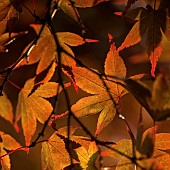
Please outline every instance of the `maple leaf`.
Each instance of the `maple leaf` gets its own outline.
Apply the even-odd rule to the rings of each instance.
[[[110,77],[114,75],[118,76],[123,77],[125,78],[126,74],[126,68],[123,61],[116,50],[116,48],[113,42],[111,35],[109,35],[111,46],[110,44],[110,49],[107,55],[105,63],[105,70],[106,78],[108,75],[108,81],[107,78],[102,79],[98,74],[89,70],[85,68],[78,67],[74,67],[72,70],[76,84],[83,90],[88,93],[93,94],[92,96],[85,97],[81,99],[75,104],[71,107],[71,111],[78,117],[82,117],[87,116],[101,112],[100,113],[97,125],[96,135],[98,135],[102,129],[106,126],[112,121],[114,117],[116,112],[115,108],[115,103],[117,104],[118,104],[120,98],[128,92],[121,86],[116,83],[115,84],[115,80]],[[115,101],[116,102],[114,103],[112,100],[112,96]],[[114,82],[113,82],[110,80],[114,80]],[[65,112],[64,115],[66,115]]]
[[[135,158],[136,158],[135,162],[137,163],[137,168],[141,169],[142,168],[150,170],[158,169],[159,170],[165,169],[168,167],[170,160],[170,155],[163,151],[170,149],[169,140],[170,135],[167,133],[160,133],[155,135],[155,127],[146,130],[140,137],[136,139],[139,144],[138,146],[135,146],[136,151],[135,155],[136,154]],[[111,146],[116,150],[119,151],[124,155],[122,155],[115,151],[109,150],[109,149],[103,152],[102,153],[103,156],[107,156],[111,157],[115,159],[119,158],[119,161],[116,167],[116,170],[126,169],[130,168],[134,168],[134,166],[132,162],[129,158],[135,157],[132,154],[132,141],[128,139],[124,139],[119,141],[115,145]],[[154,145],[155,142],[155,147]]]
[[[90,142],[88,150],[84,147],[82,146],[76,149],[75,149],[79,159],[81,167],[84,169],[98,170],[97,169],[97,167],[95,165],[96,159],[98,158],[99,152],[98,148],[95,142]]]
[[[36,120],[43,124],[48,118],[50,115],[53,109],[53,108],[50,102],[45,99],[46,98],[52,97],[56,95],[59,91],[58,90],[58,83],[52,82],[48,82],[41,85],[31,94],[29,93],[31,93],[34,86],[34,78],[27,80],[23,88],[20,92],[19,94],[16,112],[16,119],[14,120],[19,121],[21,117],[21,120],[23,131],[25,138],[26,146],[29,146],[31,139],[35,132],[37,124],[36,125]]]
[[[4,118],[4,119],[8,121],[12,124],[13,124],[13,116],[14,118],[13,113],[13,109],[12,105],[10,101],[5,93],[3,93],[3,96],[0,96],[0,116]]]
[[[58,61],[57,54],[57,49],[55,41],[52,34],[51,33],[47,27],[45,25],[45,28],[44,28],[40,38],[39,38],[37,43],[36,45],[31,47],[27,58],[25,58],[18,64],[16,68],[18,68],[20,66],[28,64],[33,64],[39,61],[38,68],[37,66],[36,74],[38,74],[45,70],[52,62],[56,60]],[[87,42],[96,42],[98,41],[94,40],[85,39],[76,34],[68,32],[57,32],[56,35],[58,39],[60,45],[63,50],[62,49],[61,56],[61,63],[72,67],[76,65],[76,63],[73,58],[74,56],[74,54],[71,49],[70,46],[78,46],[83,44]],[[38,34],[40,29],[42,25],[31,24],[31,26],[36,32]],[[28,47],[25,49],[28,49],[29,45]]]
[[[12,42],[14,40],[18,37],[22,35],[27,33],[28,32],[12,33],[13,29],[14,26],[17,20],[18,16],[18,12],[11,3],[10,0],[5,0],[0,2],[0,52],[6,52],[8,51],[5,46]],[[5,33],[7,26],[8,26],[9,33]]]
[[[168,81],[162,74],[159,74],[154,82],[152,90],[143,83],[139,81],[135,81],[130,79],[125,80],[125,82],[127,86],[127,88],[142,106],[147,110],[149,114],[153,119],[155,121],[167,120],[170,116],[170,89]]]
[[[146,9],[141,7],[139,8],[134,9],[128,12],[125,16],[126,16],[133,19],[139,19],[134,25],[126,37],[124,41],[120,47],[119,46],[118,51],[120,51],[125,48],[127,48],[136,44],[142,41],[142,44],[145,48],[148,54],[152,66],[151,70],[151,74],[154,78],[155,74],[155,69],[163,48],[161,40],[162,40],[162,35],[161,30],[168,38],[169,40],[170,36],[170,32],[169,27],[170,19],[166,10],[167,9],[158,8],[158,10],[155,10],[150,6],[148,4]]]
[[[68,148],[66,148],[66,142],[68,142],[68,129],[67,127],[63,127],[57,131],[49,138],[47,142],[42,143],[42,152],[41,150],[42,166],[43,170],[48,169],[54,170],[59,169],[64,169],[64,168],[69,166],[71,162],[70,161],[70,157],[68,152]],[[85,148],[89,147],[89,141],[83,139],[88,139],[83,137],[73,135],[77,127],[69,127],[70,129],[70,134],[69,138],[70,142],[70,151],[69,149],[71,156],[72,154],[73,162],[75,165],[78,164],[79,160],[75,155],[77,151],[77,149],[82,147],[83,145]],[[91,147],[91,154],[92,152],[92,145]],[[82,153],[81,151],[78,153]],[[76,152],[73,151],[75,150]]]
[[[0,157],[3,156],[5,156],[1,158],[1,165],[3,170],[10,170],[11,166],[10,159],[9,155],[7,154],[7,150],[10,151],[15,150],[21,147],[19,143],[12,137],[10,135],[3,133],[5,132],[0,132]]]
[[[58,8],[59,8],[65,13],[68,15],[77,22],[78,22],[81,27],[84,28],[84,25],[82,24],[78,10],[75,8],[74,4],[75,3],[71,1],[73,0],[55,0],[55,1],[57,4]]]

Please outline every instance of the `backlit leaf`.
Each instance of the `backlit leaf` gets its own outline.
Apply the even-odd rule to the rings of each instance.
[[[7,154],[7,150],[10,151],[12,151],[20,148],[21,147],[19,143],[12,137],[10,135],[3,133],[5,132],[0,132],[0,152],[1,162],[2,170],[10,170],[11,168],[11,164],[9,155]]]
[[[156,140],[155,143],[155,147],[159,149],[160,150],[169,150],[170,148],[170,134],[168,133],[160,133],[156,134],[156,138],[155,136]]]
[[[21,146],[14,138],[9,135],[4,133],[5,132],[0,132],[0,137],[2,141],[3,145],[4,148],[10,151],[10,150],[14,150],[20,148],[18,147],[22,147]]]
[[[30,95],[31,92],[34,86],[34,77],[33,79],[29,79],[25,84],[23,89],[20,91],[18,101],[16,113],[17,113],[17,121],[21,117],[22,126],[25,138],[26,144],[27,145],[29,145],[32,137],[35,132],[36,128],[36,120],[37,118],[39,122],[43,123],[47,120],[51,113],[53,109],[53,108],[50,102],[43,98],[47,98],[55,96],[58,92],[58,84],[53,82],[44,83],[44,84],[39,87]]]
[[[6,120],[10,122],[12,125],[13,123],[13,116],[14,118],[13,113],[13,109],[12,105],[10,101],[5,93],[3,93],[3,96],[0,96],[0,116],[1,116]]]
[[[56,0],[57,4],[58,2],[58,7],[64,12],[72,18],[81,25],[80,16],[78,11],[75,7],[73,2],[72,4],[72,1],[68,0]]]
[[[64,168],[69,166],[71,162],[70,161],[70,157],[68,152],[68,148],[66,148],[68,140],[68,134],[67,136],[68,130],[68,128],[67,127],[63,127],[57,131],[49,138],[47,142],[43,142],[42,145],[41,158],[42,156],[42,166],[43,170],[48,169],[54,170],[59,169],[64,169]],[[78,164],[80,160],[78,158],[76,154],[77,150],[78,149],[83,147],[84,149],[88,148],[89,150],[89,154],[92,154],[95,150],[95,146],[93,146],[89,147],[89,142],[86,137],[84,141],[83,137],[73,135],[77,127],[69,127],[70,129],[70,150],[69,150],[71,155],[72,153],[73,163]],[[82,150],[78,153],[83,154]]]
[[[14,27],[18,19],[18,13],[16,9],[14,7],[10,1],[11,0],[4,0],[0,2],[0,52],[7,52],[6,45],[7,45],[15,39],[20,36],[26,33],[23,32],[17,33],[12,33]],[[7,33],[5,33],[7,26],[9,32]]]
[[[72,68],[72,71],[74,75],[74,79],[77,85],[83,90],[88,93],[93,94],[92,96],[89,96],[81,99],[75,104],[71,107],[72,112],[78,117],[82,117],[86,116],[100,112],[97,125],[96,134],[97,136],[100,132],[100,131],[112,121],[114,117],[116,112],[115,108],[115,104],[118,104],[120,98],[128,92],[120,85],[115,82],[117,81],[110,76],[120,76],[124,78],[125,78],[126,74],[126,68],[122,59],[118,54],[118,53],[114,44],[113,43],[113,39],[111,35],[109,35],[110,48],[106,58],[105,65],[105,71],[106,77],[102,78],[97,71],[93,70],[92,71],[85,68],[77,67]],[[114,102],[112,101],[114,98]],[[64,112],[64,116],[65,118],[65,114]]]
[[[169,39],[170,38],[169,21],[168,12],[163,8],[159,8],[156,10],[152,9],[151,5],[147,5],[146,9],[141,7],[139,8],[134,9],[128,12],[127,12],[126,16],[132,18],[132,19],[139,18],[139,19],[134,25],[127,36],[122,44],[118,49],[118,51],[120,51],[125,48],[129,47],[138,43],[142,41],[142,44],[145,48],[148,54],[152,66],[151,71],[151,75],[155,77],[155,70],[158,60],[160,57],[162,50],[163,46],[161,40],[162,42],[162,35],[161,30],[168,38]]]
[[[168,82],[162,74],[161,74],[159,75],[158,75],[153,85],[153,86],[152,90],[148,88],[145,84],[129,79],[125,80],[125,82],[127,86],[127,88],[133,95],[142,106],[145,107],[145,108],[153,119],[153,120],[158,121],[165,120],[169,118],[170,116],[170,88]]]
[[[169,149],[168,145],[167,147],[164,145],[168,144],[168,141],[165,141],[164,138],[168,140],[170,134],[166,133],[162,133],[156,134],[155,142],[155,147],[153,147],[154,143],[154,139],[153,139],[152,135],[155,135],[155,127],[147,129],[144,133],[143,132],[141,146],[140,151],[140,153],[137,147],[136,150],[136,160],[132,160],[137,163],[136,168],[141,170],[141,166],[144,169],[148,170],[152,170],[156,169],[159,170],[168,169],[168,168],[170,161],[170,156],[168,153],[161,151],[161,147],[165,149],[162,150],[167,150]],[[127,139],[124,139],[119,141],[114,145],[112,145],[113,150],[114,149],[118,151],[117,152],[110,149],[108,149],[100,154],[103,156],[107,156],[111,157],[115,159],[120,159],[116,167],[116,170],[120,170],[134,168],[136,167],[128,157],[132,157],[132,141]],[[149,152],[153,152],[149,155],[148,154]],[[118,153],[121,151],[122,155]],[[152,141],[151,143],[148,141]],[[150,137],[148,136],[151,135]]]
[[[2,170],[10,170],[11,168],[11,164],[10,160],[9,155],[6,156],[1,159],[1,162]],[[2,145],[2,143],[0,143],[0,156],[2,156],[6,154],[8,153],[4,150],[4,149]]]
[[[80,160],[80,165],[83,169],[92,170],[97,170],[97,166],[96,168],[95,163],[99,153],[98,148],[95,142],[91,142],[89,145],[89,147],[87,151],[83,146],[82,146],[76,149],[76,152],[78,156],[79,162]]]
[[[24,58],[17,66],[16,68],[23,65],[27,64],[33,64],[39,61],[38,68],[37,66],[36,74],[38,74],[48,68],[53,61],[58,61],[57,47],[53,36],[47,27],[45,27],[36,45],[31,47],[29,52],[28,55],[27,59]],[[76,65],[76,63],[74,60],[74,54],[71,49],[70,46],[78,46],[83,44],[86,43],[86,39],[83,38],[76,34],[68,32],[57,32],[56,35],[58,39],[60,45],[62,49],[61,54],[61,63],[68,66],[72,67]],[[31,26],[36,32],[38,34],[41,27],[40,25],[31,24]],[[87,42],[96,42],[96,40],[88,40],[87,38]],[[25,48],[28,49],[28,48],[29,47]]]

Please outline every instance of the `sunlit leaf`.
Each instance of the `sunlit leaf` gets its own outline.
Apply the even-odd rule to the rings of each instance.
[[[143,168],[144,169],[152,170],[156,169],[159,170],[168,169],[168,167],[170,160],[170,156],[168,153],[161,151],[161,147],[165,149],[162,150],[167,150],[170,148],[164,146],[169,142],[164,140],[164,136],[168,141],[169,135],[168,133],[162,133],[156,134],[155,142],[155,148],[154,145],[154,137],[151,135],[155,135],[155,127],[146,130],[143,134],[141,138],[142,138],[140,148],[137,147],[135,151],[136,155],[136,160],[132,160],[134,161],[133,163],[131,159],[132,157],[132,141],[127,139],[123,139],[119,141],[114,145],[112,145],[112,147],[115,151],[108,149],[107,150],[102,152],[101,155],[103,156],[107,156],[111,157],[115,159],[119,159],[119,161],[116,167],[116,170],[121,170],[131,168],[135,168],[135,164],[134,164],[136,161],[136,168],[139,169]],[[139,140],[138,137],[140,135],[137,135],[137,140]],[[141,150],[139,152],[138,148],[139,149]],[[122,153],[120,155],[119,151],[120,152]]]
[[[73,151],[78,149],[76,148],[80,148],[84,146],[85,149],[89,147],[89,141],[87,140],[83,140],[83,137],[73,135],[77,127],[69,127],[70,129],[70,150],[67,149],[69,148],[66,148],[68,140],[68,134],[67,136],[68,130],[68,128],[67,127],[63,127],[53,134],[48,140],[48,141],[43,143],[42,146],[41,156],[42,158],[42,166],[43,170],[48,169],[54,170],[59,169],[64,169],[64,168],[69,166],[71,162],[70,161],[70,157],[68,152],[69,150],[71,155],[72,153],[73,163],[77,163],[80,161],[77,156],[75,151]],[[91,153],[93,149],[92,150],[92,146],[89,152]],[[81,151],[79,152],[82,154],[83,154]]]
[[[10,151],[10,150],[14,150],[20,148],[18,147],[22,147],[21,146],[14,138],[9,135],[4,133],[5,132],[0,132],[0,137],[2,141],[3,145],[4,148]]]
[[[169,150],[170,148],[170,134],[168,133],[160,133],[156,134],[156,138],[155,136],[156,140],[155,143],[155,147],[159,149],[160,150]]]
[[[98,148],[95,142],[91,142],[89,146],[88,150],[87,150],[82,146],[76,149],[76,152],[78,156],[78,158],[80,162],[80,166],[84,169],[93,170],[97,170],[97,166],[96,168],[95,163],[99,153]]]
[[[1,116],[6,120],[10,122],[12,125],[13,123],[13,116],[14,118],[13,113],[13,109],[12,105],[10,101],[5,93],[3,93],[3,96],[0,96],[0,116]]]
[[[0,152],[1,162],[2,170],[10,170],[11,168],[11,164],[9,154],[8,156],[7,151],[12,151],[20,148],[21,147],[19,143],[12,137],[10,135],[3,133],[5,132],[0,132]]]
[[[127,89],[126,91],[121,85],[117,84],[115,79],[111,77],[114,76],[121,76],[123,79],[126,75],[126,68],[122,59],[118,54],[111,35],[109,35],[110,48],[106,58],[105,65],[105,72],[106,76],[105,77],[101,77],[97,71],[93,70],[89,70],[85,68],[77,67],[72,68],[72,71],[74,75],[74,79],[77,85],[83,90],[88,93],[93,94],[92,96],[89,96],[81,99],[75,104],[71,107],[71,111],[78,117],[82,117],[86,116],[100,112],[97,125],[96,134],[97,136],[100,132],[100,131],[112,121],[114,117],[116,112],[115,108],[115,104],[118,104],[120,98],[127,93]],[[63,115],[66,116],[66,113],[64,113],[60,115],[57,119]]]
[[[16,68],[23,65],[28,64],[33,64],[39,61],[38,68],[37,66],[36,74],[38,74],[48,68],[53,61],[58,61],[58,56],[56,43],[53,36],[47,27],[45,27],[42,32],[41,36],[38,40],[37,44],[36,44],[30,48],[28,55],[28,57],[23,59],[17,66]],[[76,65],[76,63],[74,60],[74,54],[70,47],[71,46],[78,46],[83,44],[86,43],[86,39],[83,38],[76,34],[68,32],[58,32],[55,34],[57,38],[62,49],[60,56],[61,58],[61,63],[68,66],[72,67]],[[36,32],[38,34],[41,28],[41,25],[39,25],[31,24],[31,26]],[[87,39],[87,42],[96,42],[96,40],[91,40]],[[30,44],[25,50],[29,48]]]
[[[9,155],[7,155],[1,159],[1,162],[2,170],[10,170],[11,168],[11,164],[10,160]],[[4,150],[2,143],[0,143],[0,156],[2,156],[6,154],[8,153]]]
[[[53,109],[53,108],[50,102],[43,98],[47,98],[55,96],[58,92],[58,84],[53,82],[49,82],[44,84],[39,87],[30,95],[31,92],[34,86],[34,77],[33,79],[29,79],[25,84],[23,89],[20,91],[18,101],[17,108],[16,112],[17,116],[16,120],[19,120],[21,116],[21,118],[22,126],[25,138],[26,144],[27,145],[29,145],[32,137],[35,132],[36,128],[36,120],[37,118],[39,122],[43,123],[47,120],[51,113]]]

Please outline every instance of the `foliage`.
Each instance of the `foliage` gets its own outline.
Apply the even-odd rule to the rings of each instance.
[[[104,69],[103,74],[97,70],[84,65],[76,56],[73,49],[86,45],[90,46],[100,42],[94,38],[89,38],[86,36],[89,30],[86,27],[81,18],[80,9],[92,8],[105,3],[121,5],[121,1],[103,0],[87,0],[83,1],[75,0],[47,0],[45,10],[43,17],[36,15],[36,11],[33,12],[22,3],[16,0],[4,0],[0,2],[0,52],[4,54],[8,52],[7,47],[10,43],[15,44],[14,40],[28,33],[26,31],[18,32],[14,32],[17,21],[23,10],[22,8],[26,8],[35,19],[35,23],[29,24],[36,34],[35,39],[29,44],[25,48],[22,53],[13,64],[0,71],[1,76],[0,97],[0,116],[7,121],[14,127],[17,133],[21,133],[25,140],[25,144],[19,143],[11,135],[4,132],[0,132],[0,153],[2,169],[7,170],[11,169],[10,154],[22,151],[29,153],[30,149],[34,149],[37,145],[41,145],[41,155],[42,169],[58,170],[61,169],[82,169],[93,170],[100,169],[105,167],[102,160],[107,156],[119,161],[115,166],[116,170],[136,168],[137,169],[158,170],[170,168],[170,156],[168,151],[170,148],[170,134],[165,132],[157,133],[157,122],[167,121],[170,117],[170,62],[169,57],[170,23],[170,13],[169,2],[165,0],[158,2],[154,0],[145,7],[138,7],[131,9],[139,0],[129,0],[125,3],[121,18],[127,21],[133,21],[133,25],[129,32],[124,39],[120,46],[116,45],[113,34],[107,33],[109,48],[105,56]],[[129,70],[121,55],[123,51],[124,53],[139,43],[145,51],[151,64],[151,75],[147,75],[142,73],[131,76],[127,74]],[[140,117],[135,136],[131,128],[122,111],[122,98],[130,92],[143,109],[144,107],[153,121],[152,127],[145,129],[144,126],[143,113],[139,112]],[[103,141],[98,137],[105,128],[113,121],[115,117],[119,118],[126,126],[130,139],[122,139],[116,142],[112,141]],[[81,36],[73,32],[62,32],[56,31],[54,26],[55,17],[60,9],[72,20],[74,20],[81,30]],[[36,66],[34,76],[26,80],[23,87],[19,88],[11,79],[11,75],[21,68],[31,67]],[[90,119],[92,114],[98,114],[96,129],[94,134],[89,130],[88,125],[83,124],[80,118],[87,117]],[[15,107],[8,95],[7,82],[18,88],[17,103]],[[82,90],[89,95],[81,98],[73,105],[70,101],[71,96],[68,90],[73,87],[76,93]],[[64,113],[58,113],[59,100],[61,95],[64,95],[67,109]],[[41,140],[48,126],[54,131],[51,137]],[[57,123],[63,118],[67,120],[67,125],[59,128],[57,127]],[[36,136],[37,128],[37,120],[42,126],[42,130]],[[76,134],[80,128],[88,135],[86,136]],[[73,118],[76,121],[79,127],[70,125]],[[147,84],[146,79],[152,80],[152,88]],[[24,133],[20,132],[21,128]]]

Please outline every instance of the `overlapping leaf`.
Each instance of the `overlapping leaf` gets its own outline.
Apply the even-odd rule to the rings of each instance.
[[[25,140],[27,147],[30,143],[31,139],[35,132],[36,128],[36,120],[37,120],[42,123],[43,123],[47,120],[51,113],[53,109],[53,108],[50,102],[45,99],[46,98],[52,97],[56,95],[58,92],[58,83],[52,82],[48,82],[41,85],[31,94],[30,94],[33,89],[34,85],[34,78],[28,80],[27,81],[22,89],[19,94],[17,107],[16,114],[16,119],[17,121],[21,118],[22,125],[23,131],[25,138]]]
[[[94,143],[90,143],[85,137],[77,136],[73,135],[75,131],[78,128],[74,127],[70,127],[70,137],[69,139],[70,149],[67,148],[68,137],[67,134],[68,130],[67,127],[63,127],[53,134],[48,140],[48,141],[43,143],[42,145],[42,149],[41,153],[42,157],[42,166],[43,170],[48,169],[54,170],[59,169],[64,169],[65,167],[69,167],[70,163],[71,163],[69,153],[69,151],[72,156],[73,162],[75,165],[80,164],[82,167],[82,164],[88,166],[87,163],[88,161],[90,166],[94,165],[96,159],[95,159],[93,154],[96,154],[97,151],[96,146]],[[82,160],[82,157],[86,157],[84,158],[88,160]],[[84,149],[86,153],[86,155],[84,155],[84,154]],[[88,150],[88,154],[86,150],[86,148]],[[80,166],[79,169],[81,169]],[[93,160],[92,158],[93,155]]]
[[[161,41],[162,37],[161,30],[163,31],[168,38],[169,40],[170,36],[169,23],[170,23],[168,15],[168,13],[165,8],[160,8],[157,10],[152,9],[152,7],[148,5],[146,9],[141,7],[142,8],[137,8],[127,13],[127,17],[129,17],[133,19],[138,18],[140,18],[134,25],[127,36],[122,44],[118,49],[118,51],[123,50],[121,49],[127,48],[133,45],[139,43],[142,39],[143,43],[144,47],[145,47],[150,59],[152,66],[151,72],[152,76],[155,76],[155,69],[163,47]]]
[[[110,77],[117,75],[115,76],[125,77],[126,75],[126,68],[123,61],[116,50],[116,48],[113,42],[112,38],[109,34],[110,39],[110,43],[111,43],[109,52],[108,52],[105,63],[105,73],[107,76],[109,80],[107,80],[107,78],[102,79],[98,74],[85,68],[76,67],[72,69],[74,76],[75,81],[76,83],[80,88],[88,93],[93,94],[92,96],[85,97],[79,100],[76,104],[71,107],[72,112],[78,117],[88,116],[92,114],[94,114],[100,112],[97,125],[96,135],[98,135],[102,129],[106,126],[112,121],[114,117],[116,112],[115,108],[115,104],[118,104],[119,99],[125,94],[128,92],[121,86],[116,83],[115,84],[115,80]],[[114,82],[113,82],[110,80],[114,80]],[[114,98],[114,103],[113,101]]]
[[[17,11],[11,3],[10,0],[5,0],[0,2],[0,52],[7,52],[7,50],[5,46],[9,44],[13,40],[19,36],[20,36],[26,33],[27,32],[13,33],[12,34],[13,28],[14,26],[18,17],[18,13]],[[8,27],[9,33],[5,33],[7,26],[8,24]]]
[[[137,165],[136,165],[138,170],[139,169],[143,168],[147,170],[152,170],[156,169],[160,170],[167,169],[169,165],[170,161],[170,155],[164,151],[170,149],[170,145],[168,145],[170,140],[170,135],[167,133],[160,133],[155,135],[155,128],[151,128],[147,130],[146,130],[141,137],[141,140],[139,141],[138,142],[139,138],[137,138],[137,142],[141,143],[140,144],[136,149],[136,159],[135,161]],[[132,141],[127,139],[124,139],[119,141],[114,145],[112,147],[117,150],[124,154],[122,154],[122,155],[118,153],[111,150],[107,150],[102,153],[103,156],[109,156],[113,158],[119,158],[120,160],[116,166],[116,170],[122,170],[128,168],[134,168],[135,164],[134,166],[133,164],[129,158],[132,158]],[[155,145],[154,147],[154,143],[155,141]]]
[[[97,167],[95,165],[96,159],[98,158],[99,152],[98,148],[95,142],[91,142],[89,145],[88,151],[84,146],[82,146],[76,149],[76,153],[77,153],[79,161],[80,161],[80,164],[83,170],[84,169],[97,170]]]
[[[74,77],[77,84],[80,88],[88,93],[93,94],[95,94],[93,96],[89,96],[81,99],[74,105],[73,105],[71,109],[76,116],[79,117],[86,116],[100,112],[101,112],[99,117],[97,126],[96,135],[108,124],[112,121],[115,115],[115,107],[113,102],[111,98],[111,96],[113,97],[116,103],[118,103],[120,97],[124,95],[124,89],[120,86],[115,83],[106,80],[102,80],[100,76],[95,73],[89,70],[84,68],[77,67],[73,69]],[[115,75],[125,77],[126,73],[126,69],[123,61],[116,51],[114,44],[111,44],[111,46],[106,58],[105,65],[105,74],[108,75]]]
[[[11,168],[11,164],[9,155],[6,155],[7,154],[7,150],[10,151],[18,149],[21,147],[19,143],[12,137],[10,135],[3,133],[5,132],[0,132],[0,157],[3,156],[5,157],[2,157],[1,160],[1,165],[3,170],[10,170]],[[5,154],[6,156],[4,156]]]
[[[145,108],[153,119],[155,121],[167,120],[170,116],[170,87],[168,81],[164,75],[160,74],[161,75],[158,75],[153,85],[152,91],[144,84],[140,82],[135,81],[130,79],[125,80],[125,82],[127,86],[127,88],[133,95],[144,108],[145,106]]]
[[[28,57],[25,60],[25,58],[16,66],[18,67],[22,65],[35,63],[39,61],[39,62],[36,73],[38,74],[47,69],[50,64],[55,60],[58,61],[58,56],[56,43],[53,36],[47,27],[46,26],[43,30],[42,34],[40,36],[36,45],[31,47],[29,53]],[[56,35],[58,39],[60,45],[62,49],[61,56],[61,63],[72,67],[76,65],[76,63],[74,60],[74,54],[71,49],[70,46],[78,46],[83,44],[87,42],[96,42],[96,40],[91,40],[87,39],[85,41],[83,38],[76,34],[68,32],[57,32]],[[41,28],[41,25],[37,25],[33,24],[31,26],[36,32],[38,34]]]

